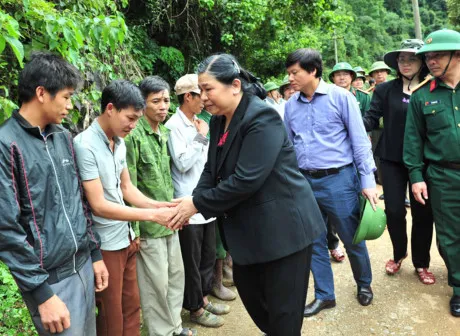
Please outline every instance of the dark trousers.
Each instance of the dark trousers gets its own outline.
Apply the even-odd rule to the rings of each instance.
[[[339,239],[337,235],[336,229],[331,223],[328,219],[327,221],[327,240],[328,248],[329,250],[333,250],[337,248],[339,244]]]
[[[311,246],[293,254],[277,260],[265,263],[249,265],[239,265],[234,262],[233,269],[234,281],[245,308],[259,329],[269,336],[300,336],[303,320],[303,313],[305,305],[309,278],[312,250]]]
[[[385,210],[387,218],[387,225],[393,247],[393,258],[396,262],[406,255],[408,242],[407,231],[405,200],[407,187],[409,182],[409,174],[407,169],[404,164],[385,160],[381,160],[381,170],[383,177],[383,189],[385,196]],[[430,261],[430,253],[433,231],[433,216],[429,199],[425,206],[416,201],[411,191],[411,185],[409,185],[409,192],[411,207],[412,218],[411,247],[412,261],[415,268],[428,268]]]
[[[204,224],[194,224],[186,226],[179,232],[179,236],[185,272],[185,285],[183,307],[190,311],[195,311],[203,307],[203,297],[207,296],[210,292],[212,287],[213,270],[216,258],[216,246],[215,221]]]

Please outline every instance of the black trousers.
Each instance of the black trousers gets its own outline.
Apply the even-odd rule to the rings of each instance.
[[[185,227],[179,231],[179,236],[185,272],[185,285],[183,307],[190,311],[196,311],[203,307],[203,297],[207,296],[210,292],[212,287],[213,273],[216,257],[215,221],[205,224],[192,224]]]
[[[433,216],[429,200],[426,200],[426,205],[423,205],[416,201],[411,191],[411,186],[409,182],[409,174],[407,169],[404,164],[385,160],[381,160],[381,170],[383,177],[383,190],[385,195],[384,199],[387,219],[387,225],[393,247],[393,259],[397,261],[404,257],[407,252],[408,239],[407,235],[406,210],[404,202],[408,183],[412,217],[411,246],[412,261],[415,268],[425,268],[429,267],[430,259],[430,253],[433,231]]]
[[[337,248],[339,244],[339,239],[337,235],[335,227],[331,224],[329,220],[327,220],[327,242],[328,248],[329,250],[333,250]]]
[[[310,246],[298,252],[280,259],[266,263],[240,266],[234,262],[233,269],[234,281],[245,308],[259,329],[269,336],[300,336],[303,320],[303,313],[305,305],[309,279],[312,250]]]

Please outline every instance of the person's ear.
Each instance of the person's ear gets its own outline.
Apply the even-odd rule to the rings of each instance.
[[[112,117],[114,113],[116,113],[114,105],[112,103],[108,103],[106,106],[105,111],[109,117]]]
[[[40,103],[44,103],[46,93],[47,93],[46,89],[42,86],[38,86],[36,89],[36,96],[38,100]]]
[[[242,84],[240,79],[236,78],[235,78],[232,83],[232,87],[233,95],[237,95],[241,93],[242,88]]]

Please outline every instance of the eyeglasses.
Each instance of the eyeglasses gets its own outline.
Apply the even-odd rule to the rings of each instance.
[[[449,52],[432,52],[430,53],[426,53],[424,56],[426,61],[434,60],[438,61],[443,58],[449,55]]]
[[[401,64],[413,64],[419,61],[419,58],[415,57],[403,58],[405,57],[398,57],[397,60],[398,63]]]

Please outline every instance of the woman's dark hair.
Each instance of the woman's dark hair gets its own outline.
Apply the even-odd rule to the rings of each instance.
[[[20,104],[30,102],[35,95],[37,86],[43,86],[48,93],[54,98],[58,91],[69,88],[77,89],[82,82],[80,74],[77,69],[62,58],[52,53],[40,52],[34,52],[31,57],[24,67],[19,76],[18,85],[18,94]]]
[[[242,88],[243,92],[253,94],[257,96],[261,99],[266,99],[267,93],[260,81],[251,73],[240,66],[234,56],[229,54],[217,54],[208,57],[198,65],[197,74],[208,73],[214,77],[220,82],[227,85],[231,85],[234,79],[239,79],[242,84]]]
[[[421,55],[417,55],[415,56],[422,60],[421,68],[418,73],[418,79],[420,82],[424,80],[427,75],[429,74],[429,70],[424,60]],[[396,77],[402,79],[403,77],[402,73],[399,70],[399,65],[397,69],[397,73]],[[396,56],[399,57],[399,54]]]
[[[157,92],[168,90],[166,91],[170,92],[170,88],[169,84],[161,77],[156,75],[154,76],[149,76],[142,80],[139,86],[140,89],[145,100],[151,93],[159,93]]]
[[[133,83],[127,80],[114,80],[107,85],[104,89],[102,93],[101,102],[101,114],[104,113],[106,108],[109,103],[113,104],[117,110],[121,111],[120,110],[132,107],[137,111],[145,109],[145,101],[138,87]]]
[[[295,64],[299,63],[300,67],[311,74],[316,69],[315,78],[321,78],[323,71],[323,67],[321,54],[316,50],[308,48],[301,48],[289,54],[286,60],[285,66],[288,68]]]

